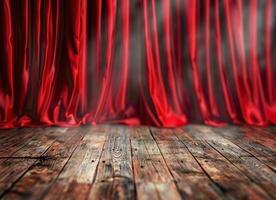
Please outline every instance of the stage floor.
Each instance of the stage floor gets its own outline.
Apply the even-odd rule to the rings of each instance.
[[[270,127],[265,128],[228,126],[223,128],[215,128],[198,125],[190,125],[182,128],[172,129],[160,129],[149,127],[140,127],[110,126],[106,125],[93,127],[88,126],[77,128],[36,128],[4,130],[0,130],[0,197],[4,199],[122,199],[162,199],[167,200],[184,199],[276,199],[276,127]]]

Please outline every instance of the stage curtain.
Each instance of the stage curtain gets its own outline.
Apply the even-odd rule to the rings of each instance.
[[[163,127],[174,127],[192,123],[202,123],[218,126],[228,123],[256,125],[262,126],[276,123],[276,1],[268,0],[98,0],[0,0],[0,127],[5,128],[29,126],[46,126],[50,125],[67,126],[75,126],[87,124],[115,123],[133,125],[151,125]]]

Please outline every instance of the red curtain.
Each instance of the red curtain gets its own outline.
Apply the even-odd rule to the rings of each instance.
[[[252,125],[261,125],[276,124],[276,1],[270,0],[108,0],[0,0],[0,127],[5,128],[26,126],[49,125],[71,126],[83,124],[118,123],[133,125],[140,124],[173,127],[191,123],[205,123],[211,125],[220,125],[226,123],[246,123]]]

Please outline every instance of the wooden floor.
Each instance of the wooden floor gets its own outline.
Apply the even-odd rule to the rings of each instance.
[[[172,129],[160,129],[148,127],[101,126],[95,127],[67,128],[39,128],[4,130],[0,130],[0,198],[5,199],[126,199],[162,199],[166,200],[183,199],[276,199],[276,127],[259,128],[230,126],[222,128],[215,128],[197,125],[191,125],[182,128]]]

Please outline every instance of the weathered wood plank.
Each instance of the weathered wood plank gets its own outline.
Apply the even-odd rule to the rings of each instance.
[[[89,129],[80,143],[76,148],[69,160],[66,164],[64,168],[55,181],[51,186],[48,191],[43,197],[46,199],[86,199],[89,190],[94,179],[95,174],[101,154],[106,138],[105,132],[98,132],[91,127]]]
[[[275,190],[276,186],[276,173],[257,159],[249,154],[250,155],[243,155],[242,149],[234,144],[230,141],[224,138],[219,134],[218,134],[211,128],[202,127],[198,127],[197,130],[198,138],[205,140],[215,149],[235,166],[245,175],[249,177],[249,178],[260,186],[269,194],[273,197],[276,198]],[[206,132],[205,132],[207,128],[209,130]]]
[[[275,134],[275,127],[260,128],[231,126],[220,128],[192,125],[184,128],[170,129],[162,129],[143,127],[134,128],[119,126],[106,126],[71,128],[44,128],[16,129],[0,131],[0,154],[2,151],[2,159],[0,156],[0,196],[4,199],[87,199],[183,199],[275,199]]]
[[[15,157],[22,158],[26,157],[33,158],[39,157],[53,144],[54,140],[46,133],[41,132],[40,135],[35,136],[25,142],[24,146],[23,146],[12,154],[10,157]]]
[[[271,134],[273,133],[265,131],[262,129],[257,129],[256,127],[252,127],[244,126],[245,127],[229,126],[231,127],[219,128],[213,128],[214,131],[216,131],[221,134],[232,139],[239,140],[249,141],[258,144],[260,144],[265,147],[272,150],[272,151],[276,151],[276,144],[275,137],[276,139],[276,134]]]
[[[0,130],[0,146],[1,146],[6,143],[12,138],[15,136],[19,135],[17,134],[22,134],[24,131],[24,129],[7,129],[3,130]]]
[[[22,177],[36,160],[34,159],[4,159],[0,164],[0,199],[5,193],[5,192],[9,190],[13,185],[15,183]]]
[[[108,139],[106,143],[100,160],[96,178],[89,195],[89,199],[135,199],[135,193],[133,177],[133,173],[131,155],[131,150],[130,143],[126,127],[114,126],[109,131]]]
[[[28,141],[36,136],[36,133],[33,133],[32,129],[22,129],[22,132],[18,132],[18,134],[13,134],[13,136],[2,141],[2,143],[0,146],[0,157],[10,157],[10,156],[21,148],[26,145],[27,141]]]
[[[55,138],[56,140],[65,142],[65,147],[69,147],[67,148],[63,147],[64,143],[59,146],[61,148],[56,148],[56,145],[52,146],[38,158],[38,160],[30,167],[28,171],[13,187],[10,192],[6,194],[3,198],[6,199],[37,199],[41,197],[58,175],[69,158],[63,158],[57,159],[53,157],[54,153],[64,154],[64,153],[68,154],[69,151],[71,154],[78,144],[78,143],[83,136],[84,132],[81,127],[76,129],[66,129],[57,131],[52,129],[45,133],[45,137],[51,141]],[[41,143],[44,139],[43,137],[39,137],[42,141],[38,141],[37,147],[32,148],[30,147],[25,149],[31,151],[40,152],[40,150],[45,144]],[[79,140],[74,140],[74,137],[71,136],[75,134]],[[75,142],[68,145],[66,142],[70,142],[68,140],[72,140],[71,142]],[[55,137],[51,138],[54,133]],[[70,145],[73,147],[69,148]],[[34,153],[30,152],[32,155]],[[46,137],[47,135],[50,137]],[[35,149],[39,149],[38,151]]]
[[[46,159],[38,159],[38,160],[28,171],[14,186],[3,198],[8,200],[10,199],[17,200],[22,199],[35,200],[40,198],[43,194],[46,191],[62,169],[68,159],[69,158],[59,158],[57,159],[53,158],[50,158]]]
[[[83,138],[86,133],[86,130],[89,128],[83,127],[79,127],[77,128],[70,128],[64,133],[66,134],[60,134],[55,140],[51,146],[43,156],[53,158],[68,158],[79,144],[79,143]]]
[[[58,128],[30,128],[26,129],[22,129],[21,128],[22,132],[19,132],[11,138],[6,141],[6,143],[2,144],[0,148],[0,157],[8,157],[6,158],[13,157],[38,157],[48,148],[49,148],[56,138],[56,137],[60,136],[64,129]],[[16,129],[16,130],[20,130],[21,129]]]
[[[258,135],[260,136],[256,138],[258,141],[261,140],[261,143],[268,147],[274,149],[272,150],[276,150],[276,141],[275,143],[276,131],[271,127],[260,127],[248,126],[246,126],[241,128],[244,129],[245,129],[245,132],[250,132],[251,136],[252,135],[252,131],[255,138],[257,134]]]
[[[174,130],[167,129],[163,129],[151,128],[152,133],[162,154],[165,159],[167,165],[172,174],[173,177],[177,184],[180,191],[181,195],[184,199],[224,199],[225,197],[223,193],[205,174],[198,163],[190,153],[186,147],[173,133]],[[169,137],[172,140],[168,140]]]
[[[228,128],[219,128],[213,129],[214,132],[220,135],[229,140],[238,146],[252,155],[257,159],[261,161],[275,171],[276,171],[276,152],[274,148],[274,143],[276,139],[276,135],[267,134],[266,132],[259,132],[251,131],[251,128],[245,127],[230,127]]]
[[[246,198],[257,199],[261,198],[269,199],[270,197],[260,186],[253,182],[236,167],[228,160],[218,152],[209,144],[204,140],[204,136],[202,136],[196,128],[195,128],[186,132],[184,131],[181,133],[177,133],[177,136],[180,138],[197,160],[200,165],[209,176],[226,194],[229,198],[240,199]],[[190,140],[190,138],[195,138],[195,140]],[[244,153],[240,152],[240,156]],[[209,136],[214,138],[216,136]],[[211,140],[209,137],[209,141]],[[220,142],[219,140],[216,141]]]
[[[22,129],[23,133],[18,135],[14,135],[12,139],[8,141],[7,145],[4,145],[0,148],[3,148],[1,152],[9,156],[5,161],[1,163],[0,167],[1,175],[1,181],[0,181],[3,186],[0,190],[2,195],[8,190],[9,190],[11,186],[17,182],[25,173],[36,160],[30,158],[34,157],[35,158],[39,157],[49,148],[53,141],[51,138],[52,134],[51,129],[46,130],[42,129],[38,129],[34,134],[32,129]],[[9,163],[12,167],[8,166]],[[19,159],[13,159],[17,157]]]
[[[3,158],[0,166],[1,188],[1,196],[8,190],[25,174],[32,164],[34,164],[36,160],[30,157],[38,157],[42,155],[46,151],[53,141],[51,139],[51,133],[52,129],[48,129],[47,131],[43,129],[39,129],[33,132],[34,129],[15,129],[23,131],[22,133],[18,132],[4,144],[1,147],[1,151],[5,157],[10,156],[6,158]],[[46,135],[49,134],[49,137]]]
[[[152,137],[147,127],[142,127],[140,128],[133,128],[131,132],[131,143],[133,155],[133,164],[137,195],[138,199],[181,199],[179,192],[172,176],[160,152],[156,143]]]

